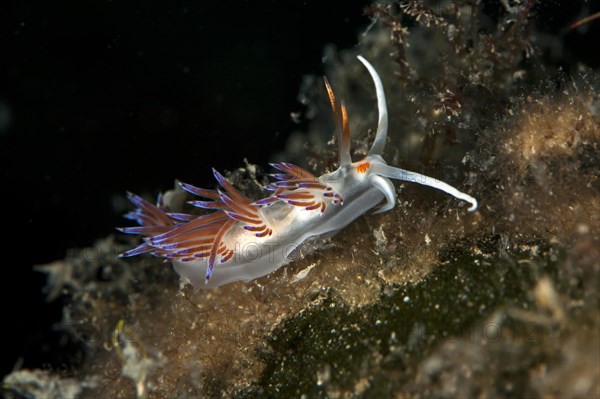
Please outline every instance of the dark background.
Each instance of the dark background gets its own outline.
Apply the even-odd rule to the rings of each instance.
[[[211,166],[224,170],[240,166],[244,157],[253,163],[265,165],[272,153],[282,150],[289,132],[300,127],[290,119],[290,112],[304,110],[297,97],[303,74],[323,75],[322,55],[325,44],[335,44],[339,49],[354,47],[359,35],[371,21],[362,12],[368,1],[269,1],[185,2],[104,1],[12,1],[0,6],[0,167],[4,229],[1,287],[3,341],[0,374],[9,373],[20,357],[23,367],[60,367],[60,334],[51,328],[61,318],[61,301],[47,305],[41,293],[44,277],[32,271],[32,266],[64,258],[68,248],[86,246],[114,231],[114,226],[126,224],[117,210],[126,190],[153,195],[171,187],[175,178],[199,185],[212,185]],[[571,70],[578,61],[598,67],[599,20],[584,29],[553,37],[564,50],[559,56],[544,56],[552,63]],[[537,9],[536,23],[542,31],[555,35],[577,19],[599,10],[598,1],[552,1]],[[484,3],[491,13],[499,6],[492,0]]]

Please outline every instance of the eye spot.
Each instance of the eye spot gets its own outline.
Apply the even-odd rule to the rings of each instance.
[[[368,162],[364,162],[356,166],[356,169],[358,173],[365,173],[368,169],[370,166],[370,162],[366,161]]]

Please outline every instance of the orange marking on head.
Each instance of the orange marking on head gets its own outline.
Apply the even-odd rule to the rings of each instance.
[[[370,166],[371,165],[370,162],[366,161],[356,166],[356,168],[357,172],[361,173],[365,173]]]

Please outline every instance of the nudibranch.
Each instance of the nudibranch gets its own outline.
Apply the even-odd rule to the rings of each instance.
[[[376,91],[378,110],[378,127],[374,141],[366,157],[360,161],[352,162],[350,151],[350,134],[347,112],[344,103],[338,101],[326,78],[325,84],[335,119],[339,158],[339,169],[318,177],[297,166],[287,163],[271,164],[278,172],[270,175],[276,180],[267,187],[272,193],[264,199],[252,200],[234,188],[230,182],[213,168],[213,173],[219,185],[215,191],[178,183],[182,189],[200,198],[190,204],[211,211],[201,216],[170,211],[160,198],[155,205],[133,194],[128,197],[138,208],[125,216],[137,222],[140,226],[119,229],[124,232],[143,236],[143,244],[120,255],[125,257],[146,253],[171,261],[176,272],[186,281],[197,287],[210,288],[240,280],[248,281],[267,275],[289,262],[289,254],[306,240],[311,237],[339,231],[363,214],[379,205],[375,213],[388,211],[396,206],[396,190],[390,179],[394,179],[417,183],[438,189],[470,204],[469,211],[477,210],[476,199],[437,179],[388,165],[382,157],[387,136],[388,118],[386,102],[382,82],[374,67],[361,56],[357,56],[372,77]]]

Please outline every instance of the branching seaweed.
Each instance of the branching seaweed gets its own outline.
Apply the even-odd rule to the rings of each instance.
[[[426,115],[431,115],[423,129],[429,134],[422,146],[422,156],[424,160],[431,161],[440,136],[450,143],[475,135],[477,131],[501,113],[509,96],[518,93],[520,84],[532,72],[532,68],[525,63],[537,54],[531,42],[531,34],[528,26],[535,0],[512,1],[500,0],[497,24],[493,25],[481,14],[481,0],[466,0],[450,2],[441,8],[435,9],[427,5],[427,1],[408,0],[403,2],[376,3],[366,9],[365,13],[373,18],[389,31],[391,44],[395,49],[389,53],[398,66],[397,78],[406,91],[422,93],[419,102]]]

